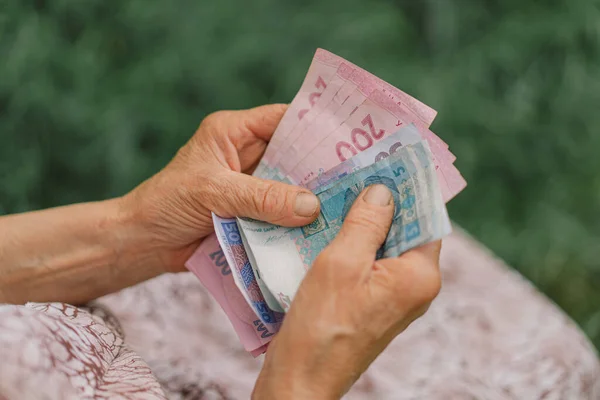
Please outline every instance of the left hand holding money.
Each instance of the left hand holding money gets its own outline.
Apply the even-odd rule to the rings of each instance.
[[[212,212],[222,217],[244,216],[284,226],[301,226],[312,222],[318,214],[319,206],[318,199],[306,189],[277,182],[264,180],[248,175],[254,170],[283,114],[286,109],[286,105],[274,104],[238,111],[219,111],[206,117],[195,134],[165,169],[124,197],[126,208],[143,226],[143,231],[147,233],[160,262],[171,271],[183,270],[185,262],[205,237],[213,232]]]
[[[23,303],[29,301],[61,301],[79,304],[167,272],[184,271],[184,264],[205,237],[213,232],[211,212],[226,217],[245,216],[282,225],[299,226],[311,223],[319,212],[318,199],[306,189],[260,179],[247,175],[252,172],[286,109],[286,105],[274,104],[241,111],[220,111],[206,117],[195,134],[164,169],[125,196],[100,202],[78,204],[30,213],[0,217],[0,302]]]
[[[440,289],[439,257],[441,242],[437,241],[407,252],[397,258],[375,260],[376,252],[383,243],[391,224],[394,207],[390,191],[384,185],[373,185],[362,192],[345,219],[342,229],[334,241],[320,254],[302,282],[280,331],[270,345],[265,362],[254,391],[254,399],[336,399],[341,397],[393,339],[413,321],[424,313]]]

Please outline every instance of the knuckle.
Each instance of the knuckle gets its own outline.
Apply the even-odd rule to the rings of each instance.
[[[328,247],[320,253],[316,259],[313,264],[310,271],[311,275],[315,275],[319,277],[319,279],[326,280],[336,280],[339,278],[336,271],[339,270],[335,267],[339,264],[344,262],[339,258],[339,253],[333,248]]]
[[[232,193],[232,191],[228,189],[229,181],[218,174],[209,175],[202,177],[202,190],[200,191],[203,201],[207,203],[212,210],[210,211],[225,211],[221,209],[224,204],[224,193]]]
[[[314,266],[328,265],[333,264],[335,263],[337,259],[335,255],[335,251],[330,247],[331,248],[327,248],[321,252],[318,256],[315,261]]]
[[[353,231],[360,231],[369,235],[374,236],[374,239],[381,241],[383,241],[388,233],[383,228],[376,213],[372,210],[368,209],[362,209],[360,210],[355,210],[347,215],[344,221],[344,226]]]
[[[353,256],[353,253],[345,246],[338,242],[333,242],[321,252],[315,261],[314,265],[318,265],[321,268],[327,268],[334,271],[336,267],[339,274],[338,277],[349,275],[349,271],[355,268],[351,268],[357,264],[357,258]],[[339,271],[343,271],[343,274]]]
[[[431,260],[421,255],[408,252],[398,259],[399,263],[395,265],[393,277],[390,281],[389,289],[395,306],[412,314],[417,312],[421,309],[425,309],[436,298],[440,291],[442,285],[440,273]]]
[[[224,131],[226,131],[227,126],[227,122],[232,119],[232,111],[223,110],[221,111],[216,111],[208,115],[204,118],[200,124],[194,137],[197,140],[207,135],[217,137]]]
[[[229,112],[228,111],[220,110],[221,111],[216,111],[209,114],[202,120],[201,125],[202,126],[207,127],[211,127],[219,124],[226,119],[227,115]]]
[[[252,188],[253,192],[251,196],[254,202],[254,206],[257,211],[268,213],[279,214],[285,211],[287,206],[287,194],[281,190],[279,186],[271,182],[265,182],[264,184],[258,185],[254,188]]]
[[[419,254],[417,254],[407,261],[407,267],[410,271],[410,275],[414,278],[414,286],[415,290],[412,293],[412,302],[417,309],[427,304],[431,303],[437,296],[441,289],[441,274],[432,261],[426,257]]]

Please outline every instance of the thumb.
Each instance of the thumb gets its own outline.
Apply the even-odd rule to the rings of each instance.
[[[385,240],[390,228],[394,211],[394,203],[391,191],[384,185],[378,184],[370,186],[361,193],[346,216],[341,229],[338,235],[331,245],[332,249],[340,249],[339,253],[348,260],[350,265],[362,266],[366,265],[370,267],[375,259],[377,250],[381,247]]]
[[[223,189],[220,197],[221,203],[212,205],[215,214],[225,217],[247,217],[283,226],[302,226],[311,223],[319,213],[320,205],[318,198],[311,192],[303,188],[270,180],[265,180],[241,173],[230,171],[224,177],[224,181],[220,185]]]
[[[240,121],[240,125],[245,127],[262,140],[269,141],[272,135],[276,129],[288,107],[286,104],[268,104],[246,110],[238,111],[241,119]]]

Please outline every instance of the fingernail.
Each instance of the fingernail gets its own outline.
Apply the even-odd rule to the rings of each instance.
[[[319,202],[316,196],[310,193],[300,192],[296,197],[294,210],[295,214],[304,217],[309,217],[314,215],[318,207]]]
[[[389,189],[385,185],[377,184],[378,185],[373,185],[369,187],[367,192],[364,197],[364,199],[367,203],[375,205],[384,206],[390,204],[392,199],[392,195]]]

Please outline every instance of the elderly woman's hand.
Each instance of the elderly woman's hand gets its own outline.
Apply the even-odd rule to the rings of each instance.
[[[338,236],[318,257],[299,288],[281,329],[269,347],[263,367],[254,391],[254,399],[336,399],[341,397],[391,341],[414,320],[424,313],[440,289],[439,259],[440,241],[407,252],[399,258],[375,260],[375,254],[385,240],[391,223],[394,207],[391,194],[384,185],[375,185],[366,189],[355,202]]]
[[[245,216],[282,225],[299,226],[312,222],[320,210],[318,200],[312,193],[301,188],[258,179],[248,175],[256,165],[285,110],[285,106],[271,105],[244,111],[226,111],[212,114],[202,122],[197,132],[165,169],[123,197],[99,202],[80,204],[0,218],[0,302],[19,303],[30,301],[62,301],[79,304],[156,276],[166,271],[179,271],[200,242],[213,231],[211,212],[224,217]],[[440,243],[434,243],[409,252],[398,258],[375,261],[375,255],[388,233],[394,209],[391,193],[382,185],[373,185],[359,196],[348,215],[338,236],[319,256],[299,288],[282,328],[269,347],[263,369],[255,386],[254,397],[262,399],[331,399],[340,397],[396,335],[424,312],[441,287],[438,266]]]
[[[318,199],[310,192],[302,188],[256,178],[249,175],[254,170],[283,114],[286,109],[286,105],[274,104],[241,111],[220,111],[206,117],[195,134],[164,170],[142,184],[122,199],[126,209],[133,214],[152,242],[154,251],[169,271],[183,270],[184,263],[201,241],[213,231],[211,211],[222,217],[245,216],[285,226],[301,226],[312,222],[320,210]]]
[[[185,262],[204,238],[212,232],[211,212],[223,217],[245,216],[287,226],[307,225],[318,215],[319,203],[313,194],[301,188],[255,178],[249,175],[257,164],[287,106],[275,104],[242,111],[222,111],[209,115],[201,124],[196,133],[166,168],[123,197],[96,202],[76,204],[39,211],[0,217],[0,302],[21,303],[29,301],[60,301],[79,304],[168,272],[183,271]]]

